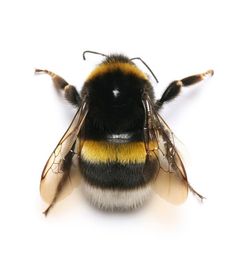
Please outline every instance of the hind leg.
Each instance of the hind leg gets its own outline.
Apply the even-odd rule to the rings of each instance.
[[[64,92],[65,99],[75,106],[79,106],[81,101],[81,100],[80,96],[75,87],[71,85],[61,77],[58,75],[50,71],[41,69],[36,69],[35,72],[37,74],[44,73],[49,75],[52,79],[55,86],[57,90],[63,90]]]

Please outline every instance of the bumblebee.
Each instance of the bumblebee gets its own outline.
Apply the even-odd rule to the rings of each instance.
[[[160,99],[155,99],[153,87],[148,76],[136,66],[134,60],[138,59],[143,62],[154,77],[158,81],[148,65],[139,57],[131,59],[123,55],[114,54],[106,55],[91,51],[84,51],[83,58],[87,53],[100,54],[105,59],[90,73],[79,94],[75,87],[66,82],[63,78],[48,70],[36,69],[35,73],[45,73],[50,75],[57,89],[64,92],[65,99],[75,106],[78,110],[69,127],[47,161],[42,173],[40,185],[41,196],[49,205],[44,212],[45,216],[57,202],[71,193],[74,188],[80,185],[90,202],[101,209],[110,210],[131,210],[139,207],[148,200],[154,191],[167,201],[174,204],[181,204],[187,197],[188,191],[192,191],[198,198],[203,199],[202,195],[195,191],[188,181],[184,165],[175,144],[173,133],[166,123],[158,113],[163,105],[178,96],[183,87],[187,87],[213,75],[213,70],[174,81],[166,89]]]

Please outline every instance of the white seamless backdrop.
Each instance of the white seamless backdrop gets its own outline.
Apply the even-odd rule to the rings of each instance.
[[[18,1],[0,1],[0,88],[1,142],[0,195],[1,199],[0,224],[0,256],[7,256],[138,256],[222,256],[235,256],[235,194],[235,110],[235,69],[236,51],[235,26],[236,22],[234,1],[227,0],[223,1],[200,0],[160,1],[123,1],[92,0],[82,1],[65,0],[57,1]],[[81,53],[85,50],[93,50],[106,53],[117,52],[127,54],[131,57],[140,56],[147,62],[160,81],[159,85],[153,84],[158,98],[169,83],[173,80],[212,68],[216,72],[213,78],[191,88],[186,88],[178,99],[165,106],[161,114],[184,145],[189,179],[193,186],[207,198],[201,205],[191,193],[185,204],[175,208],[156,196],[142,209],[133,213],[105,213],[92,208],[79,192],[75,191],[70,198],[59,204],[46,219],[42,214],[44,206],[39,194],[39,182],[42,169],[46,160],[69,124],[76,110],[67,104],[55,91],[48,76],[34,76],[34,68],[46,68],[56,72],[80,89],[87,75],[101,59],[99,56],[88,56],[87,61],[83,61]]]

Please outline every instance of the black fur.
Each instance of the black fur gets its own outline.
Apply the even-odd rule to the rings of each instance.
[[[116,62],[117,64],[117,62],[122,63],[131,63],[133,64],[127,56],[119,54],[111,54],[113,55],[109,55],[102,63],[103,64],[108,64]]]
[[[98,76],[93,79],[86,82],[82,90],[82,95],[87,94],[89,101],[89,111],[85,123],[85,133],[88,138],[97,138],[97,135],[102,137],[106,134],[115,133],[113,134],[142,131],[144,122],[144,110],[142,104],[142,95],[144,91],[148,92],[152,100],[154,96],[152,87],[148,81],[140,78],[132,74],[126,74],[121,70],[118,69]],[[116,89],[119,90],[119,96],[115,98],[112,91]]]
[[[101,163],[93,164],[81,159],[80,162],[81,175],[89,184],[103,188],[110,189],[126,189],[137,188],[145,185],[151,181],[156,175],[156,167],[155,163],[149,163],[149,168],[144,170],[144,164],[136,164],[132,163],[128,164],[114,163],[116,162],[108,163]]]

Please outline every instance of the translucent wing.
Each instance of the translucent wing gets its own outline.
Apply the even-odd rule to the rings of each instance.
[[[172,132],[168,126],[165,122],[156,112],[153,105],[151,99],[146,95],[144,95],[143,100],[143,104],[145,112],[144,140],[147,154],[146,163],[150,161],[157,163],[157,175],[153,185],[154,190],[163,198],[169,202],[175,204],[179,204],[185,201],[187,197],[189,189],[202,199],[203,197],[194,190],[191,186],[188,181],[186,172],[183,163],[179,154],[175,146],[174,137]],[[148,164],[144,166],[149,166]]]
[[[79,141],[78,136],[88,111],[88,106],[86,101],[83,101],[81,105],[69,127],[51,155],[48,160],[43,170],[41,178],[40,189],[41,195],[44,200],[49,203],[49,207],[44,212],[46,215],[50,209],[58,200],[62,199],[72,192],[74,187],[75,179],[75,174],[73,170],[73,158],[74,154],[73,151],[80,142]]]

